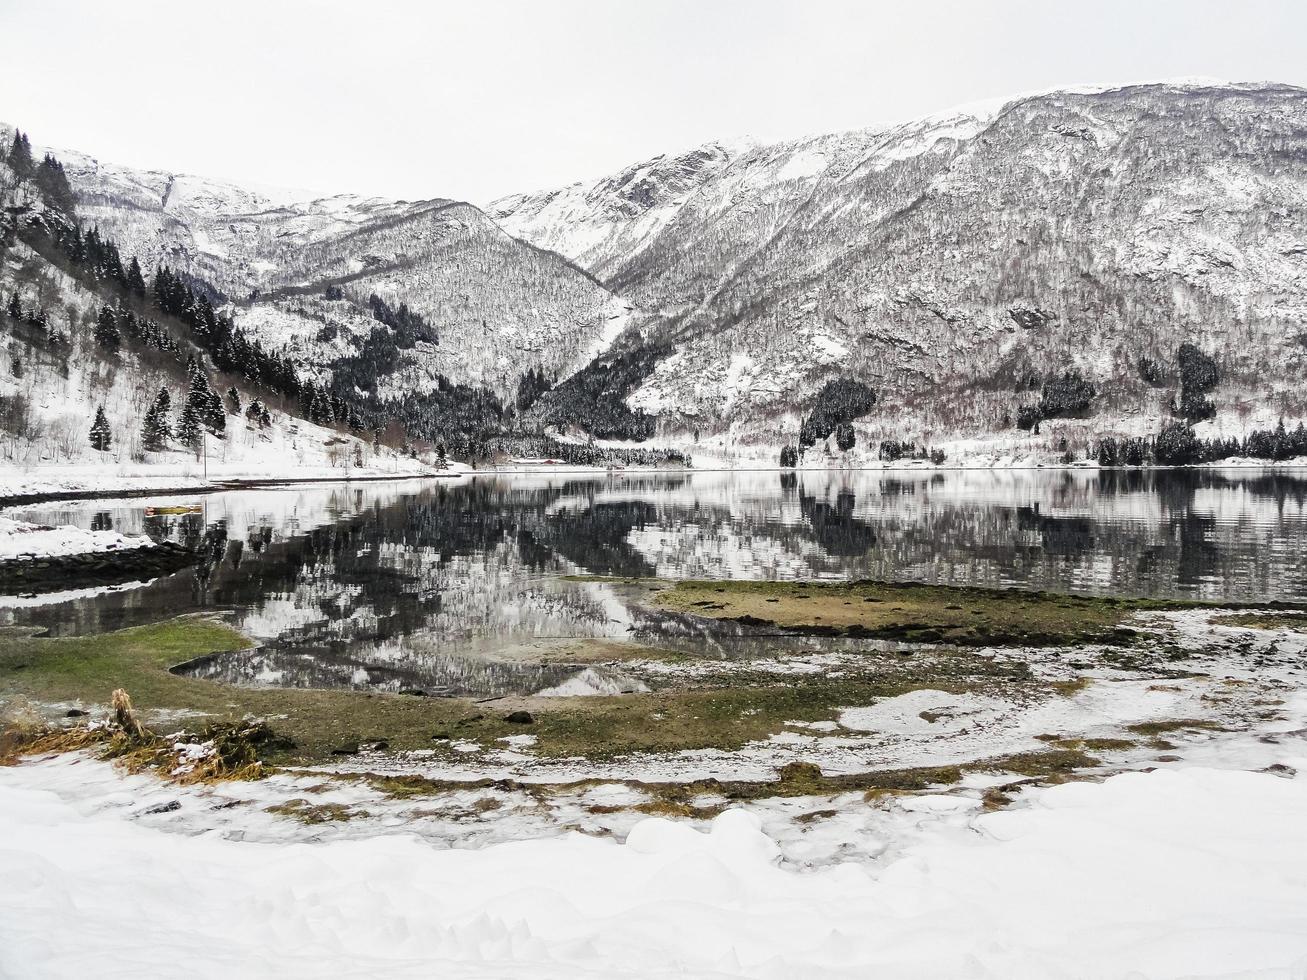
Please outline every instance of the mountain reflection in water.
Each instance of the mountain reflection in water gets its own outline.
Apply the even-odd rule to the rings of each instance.
[[[474,480],[321,485],[229,492],[192,498],[82,501],[15,509],[7,515],[37,522],[113,529],[186,544],[202,556],[197,566],[139,587],[93,595],[0,598],[0,624],[38,625],[58,636],[114,629],[194,611],[229,609],[237,626],[260,642],[261,648],[197,663],[191,672],[243,684],[421,690],[489,697],[510,693],[626,689],[627,679],[531,656],[540,646],[568,639],[656,639],[678,630],[611,584],[568,580],[565,575],[772,579],[891,579],[1104,593],[1258,600],[1307,596],[1307,478],[1254,471],[922,471],[891,472],[626,474],[621,476],[479,477]],[[146,516],[146,507],[200,502],[201,513]]]

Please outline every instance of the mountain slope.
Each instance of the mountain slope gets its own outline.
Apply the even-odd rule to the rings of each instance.
[[[305,363],[327,374],[331,361],[359,344],[376,325],[366,302],[373,293],[396,306],[402,301],[431,323],[441,340],[404,355],[410,376],[487,385],[510,394],[523,371],[537,367],[551,375],[576,370],[617,332],[633,310],[581,270],[559,256],[510,237],[472,205],[442,199],[408,202],[343,195],[309,200],[290,192],[253,191],[220,181],[109,165],[84,154],[59,150],[83,219],[115,240],[126,254],[136,255],[148,271],[163,263],[196,279],[217,296],[235,303],[249,329],[268,345],[288,344]],[[331,285],[340,285],[341,298],[329,307],[315,301]],[[313,339],[334,322],[340,341],[334,345]],[[13,131],[0,127],[7,143]]]
[[[938,116],[907,125],[752,149],[710,171],[642,234],[637,249],[576,252],[607,284],[667,318],[665,331],[649,339],[668,351],[628,397],[629,405],[679,424],[776,443],[775,425],[797,427],[798,412],[825,381],[840,374],[862,379],[881,393],[881,407],[863,425],[869,433],[927,438],[1002,432],[1039,379],[1074,368],[1098,386],[1090,428],[1156,430],[1175,387],[1144,382],[1135,367],[1141,355],[1172,369],[1178,344],[1191,340],[1217,357],[1223,380],[1215,395],[1218,428],[1302,413],[1303,326],[1307,312],[1307,94],[1287,85],[1157,85],[1097,91],[1047,93],[976,112]],[[549,210],[501,201],[493,210],[525,237],[551,241],[552,227],[527,220]],[[592,223],[616,213],[598,183],[583,196],[595,206],[573,220]],[[619,223],[604,241],[624,242]]]

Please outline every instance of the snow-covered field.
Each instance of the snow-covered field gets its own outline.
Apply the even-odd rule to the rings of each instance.
[[[364,783],[312,771],[283,772],[260,782],[178,786],[74,754],[42,758],[0,772],[0,976],[30,978],[83,976],[561,978],[657,977],[726,978],[1222,978],[1302,980],[1307,968],[1307,695],[1301,685],[1301,635],[1216,627],[1250,640],[1211,661],[1176,662],[1181,675],[1161,685],[1106,676],[1077,694],[1057,716],[1034,716],[1023,727],[1104,734],[1098,718],[1191,717],[1218,705],[1225,725],[1172,733],[1165,748],[1142,744],[1122,757],[1128,771],[1056,785],[1010,784],[1014,774],[971,772],[960,784],[868,801],[859,794],[755,800],[707,821],[648,819],[632,811],[595,817],[639,798],[638,788],[618,783],[587,784],[571,797],[477,808],[480,796],[510,797],[511,788],[470,785],[453,800],[389,798]],[[1004,738],[1006,705],[927,690],[843,713],[841,724],[924,749],[927,729],[938,727],[937,755],[960,737]],[[326,823],[301,822],[268,809],[293,800],[352,811]],[[1170,613],[1184,647],[1198,647],[1206,617]],[[984,793],[1000,785],[1013,801],[999,811],[985,810]],[[529,755],[531,736],[518,735],[508,749]],[[1075,723],[1089,709],[1094,725]]]
[[[129,793],[61,794],[38,765],[0,771],[0,974],[15,977],[205,977],[438,976],[444,978],[817,977],[1190,977],[1301,978],[1307,970],[1307,850],[1298,845],[1307,815],[1307,779],[1202,766],[1120,774],[1099,783],[1074,783],[1030,791],[1012,809],[988,814],[958,797],[921,797],[885,824],[885,858],[804,871],[779,865],[779,846],[749,813],[727,810],[706,833],[664,819],[644,819],[621,844],[576,834],[468,850],[438,850],[412,835],[286,844],[245,843],[208,834],[185,836],[136,822],[141,810]],[[1307,763],[1300,740],[1280,761],[1300,771]],[[77,767],[65,767],[58,778],[77,780]]]

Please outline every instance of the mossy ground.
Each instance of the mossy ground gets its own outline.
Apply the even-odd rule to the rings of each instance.
[[[281,739],[260,745],[260,759],[271,764],[323,764],[369,743],[385,742],[391,751],[431,750],[439,757],[469,761],[451,750],[456,741],[474,741],[489,749],[501,737],[531,732],[536,738],[532,751],[543,760],[578,757],[597,761],[637,753],[667,753],[693,749],[734,750],[786,730],[787,722],[837,722],[840,710],[925,688],[1016,697],[1073,697],[1086,680],[1036,682],[1027,664],[969,649],[1011,642],[1056,646],[1128,637],[1127,619],[1138,610],[1184,608],[1192,604],[921,585],[709,582],[654,583],[629,582],[652,605],[699,616],[767,624],[770,628],[944,642],[902,651],[871,644],[834,672],[776,672],[727,661],[699,664],[680,681],[660,675],[650,692],[579,698],[507,697],[487,705],[460,698],[431,698],[356,691],[237,687],[168,671],[183,661],[249,647],[243,635],[213,617],[195,616],[99,635],[54,639],[0,631],[0,709],[9,701],[106,703],[113,689],[127,689],[141,714],[163,733],[255,718],[268,719]],[[580,640],[547,654],[574,663],[645,659],[689,661],[695,657],[635,644]],[[1066,759],[1114,746],[1067,741],[1048,750]],[[531,725],[509,723],[506,716],[521,709],[532,713]],[[866,791],[892,791],[869,776]]]
[[[1027,645],[1058,646],[1091,642],[1130,642],[1134,635],[1124,622],[1137,611],[1189,608],[1199,605],[1182,601],[1063,595],[1042,592],[874,582],[828,583],[681,581],[655,592],[650,601],[656,606],[695,616],[734,621],[752,629],[819,633],[969,646]]]
[[[889,654],[868,657],[865,664],[830,678],[820,674],[782,675],[729,668],[696,676],[693,685],[634,694],[579,698],[505,698],[487,705],[460,698],[424,698],[352,691],[237,687],[168,672],[172,665],[207,654],[243,649],[249,642],[232,628],[209,617],[191,617],[99,635],[54,639],[17,635],[0,636],[0,703],[23,698],[42,703],[105,704],[114,688],[126,689],[145,718],[160,710],[172,713],[153,727],[165,732],[254,717],[269,719],[286,744],[269,745],[265,762],[307,764],[331,761],[333,753],[384,740],[392,750],[434,749],[438,752],[455,740],[473,740],[488,745],[500,737],[528,732],[536,736],[535,752],[544,757],[608,758],[630,753],[705,748],[731,750],[784,730],[787,721],[833,721],[839,710],[925,687],[959,692],[1030,684],[1025,666],[947,650],[907,658]],[[521,708],[535,718],[530,726],[509,723],[506,715]]]

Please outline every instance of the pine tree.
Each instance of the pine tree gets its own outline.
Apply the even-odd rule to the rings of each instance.
[[[181,411],[176,428],[176,436],[179,441],[198,454],[201,441],[201,414],[194,399],[188,398]]]
[[[256,425],[259,421],[262,408],[262,404],[257,397],[250,402],[245,411],[246,420]]]
[[[840,450],[846,452],[854,447],[856,443],[856,436],[853,427],[850,423],[845,422],[837,425],[835,432],[837,445]]]
[[[75,216],[75,197],[62,165],[55,157],[47,153],[35,171],[35,181],[48,206],[54,208],[70,218]]]
[[[12,292],[7,309],[8,315],[15,320],[21,320],[23,317],[23,312],[20,300],[17,292]]]
[[[168,415],[171,405],[171,399],[166,387],[161,387],[154,401],[147,412],[143,423],[142,434],[143,445],[147,451],[156,452],[164,450],[172,433]]]
[[[34,169],[29,140],[26,134],[16,131],[8,156],[8,162],[10,167],[21,180],[31,176]]]
[[[226,396],[230,413],[240,417],[242,407],[240,397],[238,391],[232,386],[227,391]]]
[[[443,443],[437,445],[435,452],[436,454],[436,464],[437,468],[442,469],[446,468],[448,462],[446,448]]]
[[[133,256],[129,265],[126,276],[128,289],[137,296],[143,298],[146,292],[146,286],[138,260]]]
[[[262,428],[266,429],[271,426],[272,422],[270,414],[266,406],[264,406],[261,411],[260,418],[260,424]]]
[[[221,398],[210,387],[205,394],[202,416],[205,425],[212,434],[221,437],[225,431],[226,423],[226,415]]]
[[[115,353],[120,349],[121,339],[116,318],[112,309],[106,305],[101,308],[94,334],[96,340],[100,347],[110,353]]]
[[[90,432],[90,440],[92,448],[101,452],[108,452],[111,448],[112,441],[110,429],[103,407],[102,405],[97,410]]]

